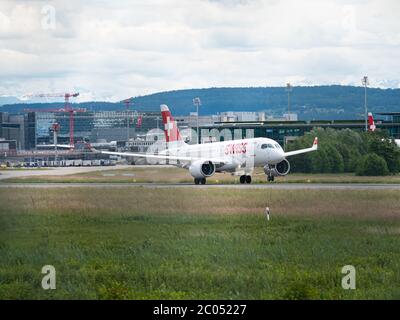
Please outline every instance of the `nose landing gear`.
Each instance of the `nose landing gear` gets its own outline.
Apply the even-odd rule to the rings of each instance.
[[[206,184],[206,178],[194,178],[194,183],[197,185],[202,184],[202,185]]]
[[[275,177],[273,175],[269,175],[267,176],[268,182],[273,182]]]

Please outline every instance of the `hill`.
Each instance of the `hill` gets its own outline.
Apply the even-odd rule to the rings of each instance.
[[[177,90],[134,97],[134,108],[143,111],[153,111],[158,110],[160,104],[168,104],[175,115],[186,115],[196,110],[191,100],[195,97],[200,97],[202,103],[201,114],[206,115],[227,111],[265,111],[269,114],[280,115],[287,111],[287,93],[284,87],[240,87],[236,88],[214,88]],[[291,110],[299,114],[299,118],[304,120],[321,119],[348,119],[363,118],[364,106],[364,87],[332,85],[330,86],[310,86],[294,87],[291,96]],[[400,111],[400,89],[390,89],[368,88],[368,109],[373,112]],[[19,103],[0,106],[0,111],[19,112],[26,108],[50,108],[62,106],[64,103],[46,103],[24,104]],[[101,102],[86,102],[73,105],[92,110],[124,110],[124,105],[120,103]]]

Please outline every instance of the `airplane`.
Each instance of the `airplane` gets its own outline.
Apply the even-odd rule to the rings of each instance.
[[[101,148],[99,149],[111,148],[109,149],[114,148],[114,150],[117,146],[117,141],[113,141],[107,142],[106,141],[102,142],[89,143],[84,141],[80,141],[76,143],[76,145],[62,144],[39,144],[38,143],[37,148],[54,148],[69,149],[74,150],[72,149],[77,149],[77,146],[81,149],[87,147],[88,149]]]
[[[373,132],[376,130],[376,127],[373,116],[371,112],[369,112],[368,115],[368,131]],[[398,147],[400,147],[400,139],[395,139],[393,140]],[[390,141],[392,141],[391,138]]]
[[[117,146],[117,141],[109,141],[111,142],[104,141],[100,141],[98,142],[91,142],[90,145],[91,147],[96,148],[116,148]]]
[[[163,123],[167,149],[155,154],[101,151],[101,153],[128,157],[141,157],[151,159],[156,159],[167,160],[174,163],[175,166],[187,169],[194,179],[195,184],[206,184],[206,179],[210,177],[217,172],[229,172],[235,175],[240,175],[240,184],[251,183],[254,167],[263,167],[269,181],[274,181],[274,177],[287,175],[290,170],[290,163],[286,158],[291,156],[309,152],[316,151],[318,147],[318,137],[314,139],[313,145],[309,148],[286,152],[282,148],[276,141],[268,138],[258,138],[242,139],[208,143],[191,145],[184,142],[177,126],[167,105],[163,104],[160,106]]]
[[[373,116],[371,112],[368,112],[368,131],[373,132],[376,130],[376,127]]]

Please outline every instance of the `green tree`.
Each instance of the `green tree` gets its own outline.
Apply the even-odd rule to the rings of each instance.
[[[374,133],[370,135],[368,147],[369,147],[369,152],[374,153],[385,159],[389,172],[393,174],[398,173],[400,169],[400,151],[396,144],[384,134]]]
[[[339,130],[318,128],[314,128],[311,132],[307,133],[288,146],[288,151],[297,149],[308,148],[316,135],[319,139],[319,146],[318,151],[299,155],[289,159],[292,165],[292,172],[317,173],[336,173],[360,171],[359,167],[361,158],[367,154],[373,153],[383,158],[386,163],[388,171],[393,174],[400,172],[400,149],[392,142],[386,131],[368,132],[359,132],[349,129]]]
[[[330,143],[327,147],[328,153],[328,158],[330,159],[331,171],[329,172],[334,173],[342,173],[344,170],[344,163],[342,155],[339,153],[338,149],[331,144]]]
[[[379,176],[388,175],[389,171],[385,159],[381,157],[374,153],[368,153],[361,158],[359,162],[356,170],[356,174],[360,176]]]

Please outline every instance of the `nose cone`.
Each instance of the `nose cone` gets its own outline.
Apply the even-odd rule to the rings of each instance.
[[[279,150],[278,151],[278,156],[280,161],[284,160],[285,156],[285,154],[283,150],[281,149]]]
[[[276,149],[272,152],[271,159],[271,163],[275,164],[281,162],[285,157],[284,151],[281,149]]]

